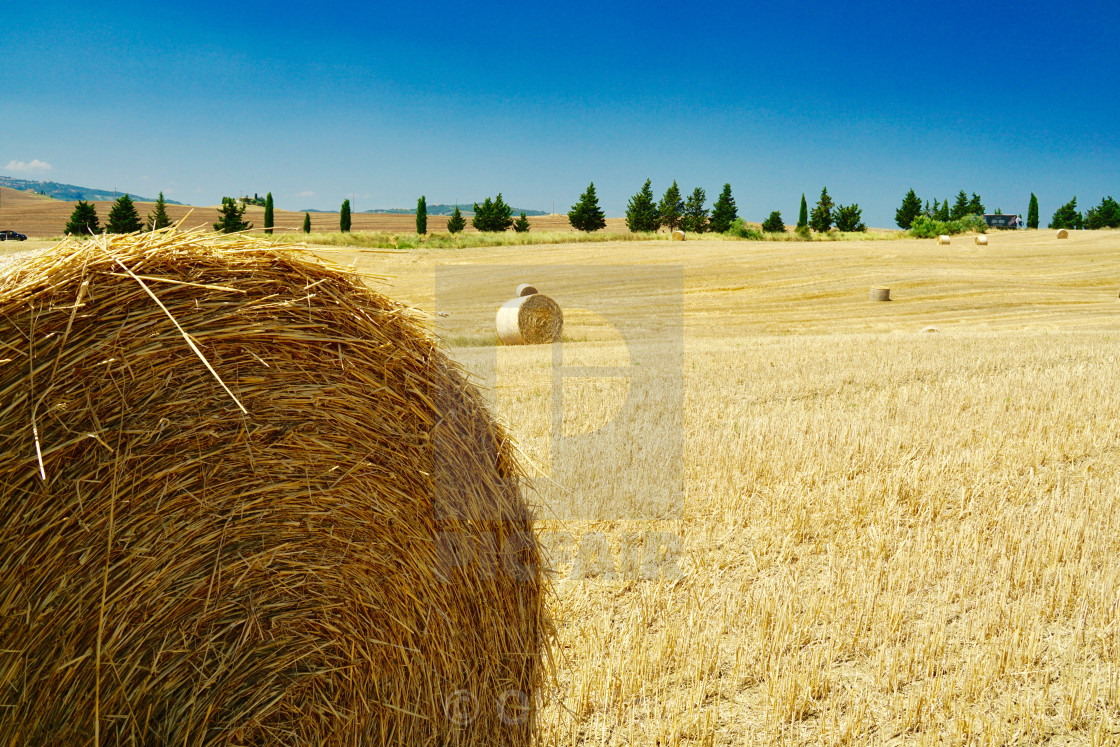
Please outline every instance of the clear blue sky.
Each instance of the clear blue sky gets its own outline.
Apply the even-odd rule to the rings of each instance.
[[[1038,194],[1044,219],[1076,193],[1082,209],[1120,191],[1120,5],[1111,2],[865,2],[739,3],[595,2],[481,3],[316,3],[5,3],[0,18],[4,42],[0,68],[0,174],[173,198],[195,204],[216,204],[223,195],[272,191],[279,209],[333,209],[353,194],[354,210],[413,206],[422,192],[431,204],[478,200],[500,192],[514,206],[564,213],[593,179],[607,215],[618,216],[647,177],[659,196],[674,178],[685,192],[701,185],[711,201],[730,182],[742,216],[759,221],[776,208],[793,223],[803,191],[812,205],[824,184],[837,203],[859,202],[869,225],[893,226],[894,211],[910,186],[923,198],[952,198],[961,189],[978,192],[989,210],[1025,213],[1030,192]]]

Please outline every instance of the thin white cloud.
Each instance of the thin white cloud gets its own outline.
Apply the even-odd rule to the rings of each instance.
[[[299,193],[298,196],[301,197],[307,198],[308,197],[313,197],[315,192],[307,190]]]
[[[8,163],[5,168],[8,172],[27,173],[41,171],[48,171],[52,169],[51,164],[35,159],[31,160],[33,161],[27,162],[13,160]]]

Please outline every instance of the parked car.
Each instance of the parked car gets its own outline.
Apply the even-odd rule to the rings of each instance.
[[[11,230],[0,231],[0,241],[5,240],[14,240],[23,241],[27,239],[27,236]]]

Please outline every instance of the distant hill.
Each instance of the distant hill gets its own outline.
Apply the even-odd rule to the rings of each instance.
[[[112,201],[126,193],[110,190],[102,190],[48,181],[38,181],[17,179],[7,176],[0,175],[0,186],[43,195],[59,200],[71,202],[82,200],[91,202],[96,201]],[[128,193],[131,199],[140,202],[154,202],[156,198],[139,196],[132,193]],[[179,205],[183,203],[164,198],[167,204]]]

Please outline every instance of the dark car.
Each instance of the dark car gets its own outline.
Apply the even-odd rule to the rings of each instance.
[[[26,235],[21,234],[17,232],[9,230],[0,231],[0,241],[5,240],[14,240],[23,241],[27,239]]]

